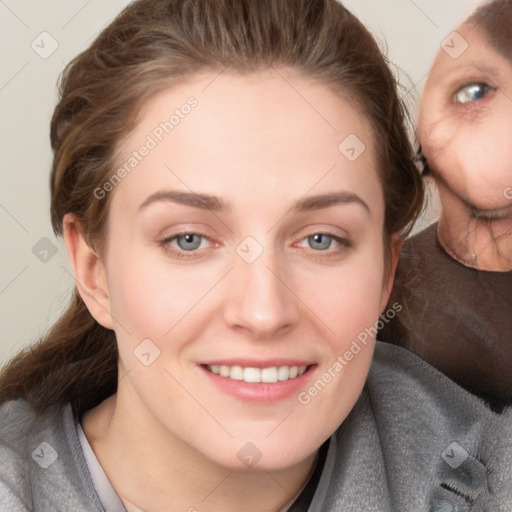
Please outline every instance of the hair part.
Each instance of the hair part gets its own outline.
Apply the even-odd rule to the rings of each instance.
[[[116,149],[136,125],[142,106],[153,95],[180,80],[206,70],[222,70],[228,67],[234,72],[247,73],[270,67],[287,68],[319,81],[353,100],[370,121],[375,137],[379,168],[385,203],[385,214],[383,234],[386,261],[389,269],[393,240],[407,235],[422,208],[424,193],[420,177],[413,163],[413,154],[405,126],[406,111],[397,93],[397,84],[376,42],[364,26],[336,0],[139,0],[126,7],[86,50],[68,64],[60,77],[59,99],[51,123],[51,142],[54,155],[51,173],[51,221],[56,235],[62,235],[64,214],[75,214],[89,245],[99,251],[106,234],[111,193],[101,200],[95,198],[94,191],[110,178],[117,168]],[[114,332],[99,325],[92,317],[75,289],[73,301],[63,316],[38,343],[17,355],[0,373],[0,402],[21,397],[27,399],[40,414],[51,406],[70,402],[79,414],[95,406],[116,391],[118,351]]]

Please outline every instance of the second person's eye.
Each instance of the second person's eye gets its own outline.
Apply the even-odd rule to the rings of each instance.
[[[456,92],[453,97],[453,101],[457,103],[464,104],[471,103],[483,99],[489,92],[497,90],[493,87],[485,83],[473,83],[475,84],[470,84],[463,87]]]

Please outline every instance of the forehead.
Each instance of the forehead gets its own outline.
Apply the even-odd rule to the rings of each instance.
[[[237,191],[247,194],[285,195],[286,191],[300,197],[317,183],[324,187],[339,186],[340,179],[353,188],[371,187],[373,192],[378,181],[374,138],[370,123],[350,99],[334,92],[321,83],[285,70],[272,69],[246,75],[224,72],[204,73],[175,84],[152,97],[142,109],[139,124],[119,148],[118,163],[119,167],[149,139],[154,146],[118,188],[116,195],[124,190],[152,192],[155,186],[178,186],[198,191],[205,189],[220,196]]]
[[[312,140],[318,142],[316,134],[342,135],[348,126],[355,133],[364,133],[371,127],[362,111],[348,94],[337,93],[319,81],[299,75],[289,70],[271,68],[243,75],[226,71],[201,73],[172,85],[150,98],[143,107],[138,125],[128,138],[128,148],[136,139],[145,134],[154,132],[155,122],[166,132],[159,142],[171,144],[193,132],[198,139],[209,131],[209,139],[215,137],[218,143],[223,137],[230,138],[242,131],[252,131],[254,140],[266,138],[270,144],[274,139],[267,136],[280,134],[282,140],[292,137],[308,126]],[[173,128],[170,138],[165,126],[173,111],[180,111],[190,98],[195,98],[197,106],[184,122],[173,121],[180,125]],[[211,131],[212,125],[204,126],[205,121],[215,121],[215,130]],[[367,146],[372,146],[374,141],[366,137]],[[254,131],[265,126],[265,131]],[[176,112],[182,120],[181,112]]]

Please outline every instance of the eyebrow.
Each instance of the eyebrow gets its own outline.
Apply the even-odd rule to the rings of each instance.
[[[303,198],[295,202],[292,207],[292,210],[300,212],[315,210],[326,208],[336,205],[343,205],[354,204],[362,206],[370,214],[370,209],[367,203],[355,193],[344,191],[336,192],[317,195]]]
[[[192,192],[172,191],[164,190],[150,195],[139,207],[139,211],[145,209],[155,202],[171,202],[200,209],[218,212],[227,212],[232,210],[232,206],[230,202],[213,195]],[[302,212],[322,209],[337,205],[343,205],[354,204],[359,205],[370,214],[370,208],[366,202],[356,194],[348,191],[339,191],[341,192],[326,193],[303,198],[294,202],[290,211]]]
[[[483,73],[487,75],[495,76],[499,77],[501,73],[500,74],[500,70],[496,67],[485,62],[481,61],[472,61],[473,66]]]
[[[468,73],[475,72],[475,69],[487,77],[497,79],[495,78],[500,78],[501,74],[499,69],[493,66],[483,62],[479,61],[471,61],[471,63],[458,68],[456,67],[444,73],[446,76],[450,77],[455,74],[458,75]]]
[[[156,202],[172,202],[196,208],[218,212],[223,212],[230,211],[231,207],[230,203],[212,195],[199,193],[175,191],[159,191],[149,196],[139,207],[139,211],[144,209]]]

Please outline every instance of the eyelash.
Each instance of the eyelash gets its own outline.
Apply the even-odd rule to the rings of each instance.
[[[181,237],[189,235],[194,235],[199,237],[202,239],[210,240],[208,235],[200,232],[186,232],[178,233],[160,240],[158,244],[166,253],[170,253],[171,256],[181,260],[197,258],[199,249],[188,251],[178,249],[172,246],[171,243]],[[327,236],[340,246],[335,249],[315,250],[308,247],[309,251],[316,253],[315,256],[328,257],[336,257],[342,252],[352,247],[352,243],[349,239],[325,232],[316,232],[301,238],[299,242],[301,242],[317,235]]]

